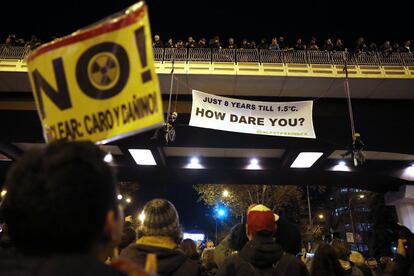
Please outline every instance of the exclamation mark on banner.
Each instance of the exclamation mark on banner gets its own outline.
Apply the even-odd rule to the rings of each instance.
[[[138,49],[138,53],[140,57],[141,65],[144,70],[148,65],[146,47],[146,40],[144,27],[142,27],[135,31],[135,36],[136,42]],[[143,83],[146,84],[144,83],[148,82],[152,80],[151,72],[150,69],[148,69],[141,74]]]

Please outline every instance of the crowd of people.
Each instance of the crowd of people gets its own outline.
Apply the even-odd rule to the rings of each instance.
[[[232,49],[259,49],[282,50],[287,50],[330,51],[347,51],[357,53],[372,53],[379,52],[385,55],[388,55],[394,52],[411,53],[414,51],[410,40],[406,40],[402,43],[396,41],[392,43],[388,40],[381,44],[372,41],[368,43],[364,37],[359,37],[352,46],[346,46],[340,37],[335,40],[328,38],[321,44],[316,37],[312,37],[307,44],[302,38],[298,38],[294,43],[288,43],[283,36],[278,37],[274,37],[268,42],[267,38],[262,38],[259,43],[254,40],[243,39],[239,45],[235,39],[231,37],[225,42],[221,41],[218,35],[208,40],[204,37],[197,41],[190,35],[185,43],[182,39],[174,41],[171,37],[165,42],[161,39],[160,35],[155,35],[153,39],[153,47],[158,48],[212,48],[219,49],[223,48]],[[23,38],[19,38],[14,34],[9,34],[4,43],[7,46],[17,46],[26,47],[32,50],[40,46],[44,42],[34,35],[32,35],[30,40],[25,41]]]
[[[182,40],[174,41],[171,37],[164,43],[159,35],[155,35],[153,41],[153,47],[158,48],[205,48],[250,49],[290,50],[305,50],[316,51],[320,50],[327,51],[348,51],[356,53],[366,52],[367,53],[380,52],[387,55],[393,52],[399,52],[412,53],[413,51],[410,40],[406,40],[401,45],[398,41],[391,44],[389,40],[380,45],[374,42],[367,43],[363,37],[358,38],[353,47],[349,48],[346,46],[341,38],[337,38],[335,41],[328,37],[321,45],[316,37],[312,37],[308,43],[305,43],[302,38],[297,38],[296,42],[291,44],[288,43],[283,36],[271,38],[270,44],[266,38],[262,38],[258,44],[253,40],[243,39],[239,46],[233,37],[229,37],[227,43],[221,41],[219,36],[215,36],[207,42],[207,38],[202,38],[197,42],[192,36],[188,37],[187,43]]]
[[[110,166],[104,160],[104,153],[91,142],[61,142],[52,143],[43,148],[37,148],[27,153],[13,165],[6,178],[7,193],[1,204],[1,215],[5,222],[0,245],[0,275],[210,275],[301,275],[414,275],[412,249],[406,247],[406,239],[398,239],[397,251],[393,259],[387,256],[365,260],[360,252],[350,251],[347,242],[335,237],[330,243],[318,242],[311,253],[303,250],[299,231],[264,205],[255,203],[247,208],[244,221],[234,226],[228,235],[216,246],[209,240],[204,247],[188,239],[182,240],[182,230],[178,212],[172,203],[164,199],[154,199],[146,203],[142,211],[145,216],[135,230],[131,223],[124,223],[123,211],[117,200],[116,180]]]
[[[5,40],[4,44],[7,48],[7,46],[11,46],[24,47],[30,50],[33,50],[43,44],[43,41],[38,38],[37,37],[36,35],[32,35],[30,39],[26,41],[24,38],[18,37],[14,34],[9,34],[7,38]]]

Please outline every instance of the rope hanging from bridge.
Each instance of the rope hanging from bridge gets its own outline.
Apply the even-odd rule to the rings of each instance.
[[[347,100],[348,109],[350,121],[352,138],[352,150],[349,150],[341,156],[346,157],[344,156],[351,155],[355,167],[362,164],[366,161],[366,156],[363,152],[364,143],[363,142],[360,134],[355,132],[355,125],[352,106],[350,91],[349,87],[348,70],[346,56],[346,52],[343,53],[344,65],[345,76],[344,85],[344,89]]]

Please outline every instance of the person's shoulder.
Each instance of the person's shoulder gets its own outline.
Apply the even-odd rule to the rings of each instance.
[[[36,268],[37,274],[46,276],[53,275],[60,275],[64,276],[75,275],[91,275],[114,276],[121,276],[125,274],[107,265],[96,259],[89,256],[51,256],[53,257],[41,258],[37,258],[21,257],[15,260],[16,264],[15,266],[10,266],[5,269],[0,269],[2,275],[31,275],[29,272]]]
[[[277,275],[285,275],[284,273],[288,274],[297,275],[308,275],[306,265],[301,261],[297,259],[294,255],[287,253],[285,253],[281,258],[277,264],[276,268],[279,274]]]
[[[192,260],[191,259],[187,257],[186,259],[181,265],[174,275],[185,275],[192,276],[201,275],[202,271],[202,268],[199,262]]]

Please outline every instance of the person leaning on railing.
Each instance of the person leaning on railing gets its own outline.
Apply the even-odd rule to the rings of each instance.
[[[155,48],[164,48],[164,44],[160,38],[160,36],[159,35],[155,35],[154,37],[153,46]]]
[[[272,40],[270,45],[269,46],[269,50],[280,50],[280,46],[279,45],[276,37],[275,36]]]

